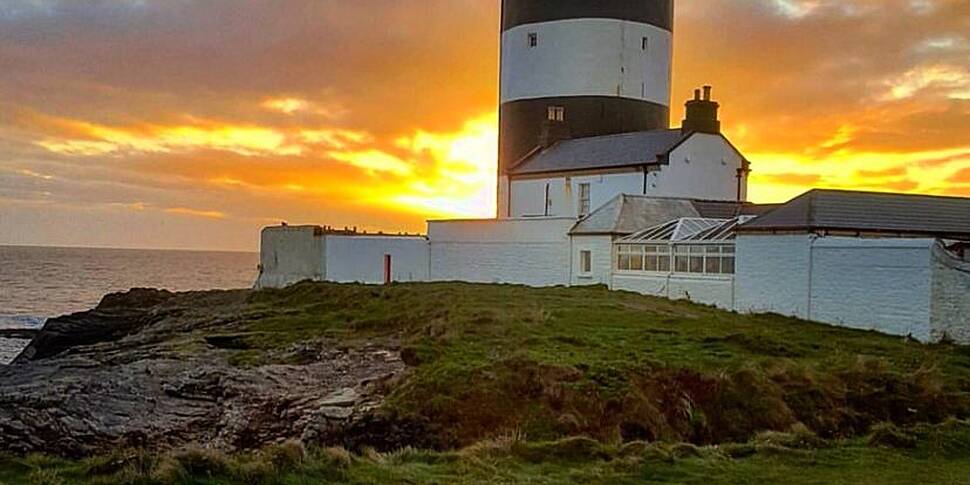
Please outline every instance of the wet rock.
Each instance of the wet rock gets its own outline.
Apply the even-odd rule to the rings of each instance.
[[[318,443],[333,443],[377,409],[383,400],[381,382],[404,371],[404,366],[396,352],[378,348],[359,350],[334,348],[323,342],[300,344],[316,356],[291,365],[232,366],[228,361],[236,350],[213,344],[208,338],[245,335],[247,291],[176,294],[142,290],[105,298],[98,309],[52,320],[32,345],[32,353],[19,357],[17,365],[0,366],[0,451],[20,453],[41,452],[80,457],[123,447],[163,449],[194,443],[230,451],[255,448],[292,438]]]
[[[349,407],[354,405],[360,400],[360,396],[354,388],[344,388],[330,394],[325,398],[321,404],[324,406],[333,407]]]

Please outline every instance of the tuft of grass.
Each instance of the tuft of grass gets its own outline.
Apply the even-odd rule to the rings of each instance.
[[[879,446],[892,448],[907,449],[915,449],[918,444],[918,440],[916,436],[900,429],[891,423],[881,423],[874,426],[868,440],[869,445],[875,447]]]
[[[196,448],[174,451],[160,457],[133,450],[112,455],[154,465],[145,470],[111,464],[113,459],[98,457],[74,461],[35,455],[25,457],[0,456],[0,483],[53,484],[202,484],[206,485],[320,483],[345,484],[400,483],[423,484],[449,483],[462,484],[496,483],[578,484],[593,483],[663,483],[697,485],[722,485],[742,483],[785,483],[794,485],[828,483],[899,485],[914,483],[964,483],[970,474],[970,422],[950,419],[942,424],[890,429],[916,438],[916,447],[870,447],[868,439],[834,440],[817,447],[798,448],[809,435],[802,426],[794,426],[787,433],[763,434],[748,443],[701,447],[690,443],[632,442],[618,447],[585,437],[543,442],[529,442],[514,432],[457,452],[438,452],[406,448],[386,453],[370,451],[358,456],[338,448],[304,448],[296,442],[274,445],[255,452],[232,455]],[[879,425],[874,432],[889,426]]]

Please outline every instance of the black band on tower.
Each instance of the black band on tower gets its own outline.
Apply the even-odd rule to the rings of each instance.
[[[672,32],[673,26],[673,0],[502,0],[502,32],[520,25],[541,22],[583,18],[605,18],[631,21],[653,25]]]
[[[573,138],[578,138],[657,129],[669,125],[670,109],[666,106],[645,101],[626,98],[598,96],[573,96],[522,100],[502,104],[500,108],[500,173],[504,173],[536,147],[550,106],[563,107],[568,133]]]

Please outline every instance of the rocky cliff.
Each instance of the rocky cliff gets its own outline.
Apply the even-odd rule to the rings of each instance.
[[[363,421],[382,400],[382,384],[405,369],[395,348],[334,349],[322,341],[281,347],[279,359],[292,364],[232,366],[228,358],[245,334],[238,333],[249,320],[261,317],[246,306],[250,291],[213,292],[180,294],[144,289],[108,296],[92,311],[51,319],[26,350],[10,366],[0,367],[0,449],[15,452],[41,451],[66,455],[84,455],[119,447],[164,448],[199,442],[228,450],[254,448],[286,438],[301,438],[309,442],[327,441]]]

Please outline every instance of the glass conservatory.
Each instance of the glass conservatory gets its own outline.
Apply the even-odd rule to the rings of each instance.
[[[735,271],[735,230],[738,225],[752,218],[747,216],[729,219],[682,218],[641,231],[616,241],[614,270],[619,273],[679,274],[690,275],[733,275]]]

